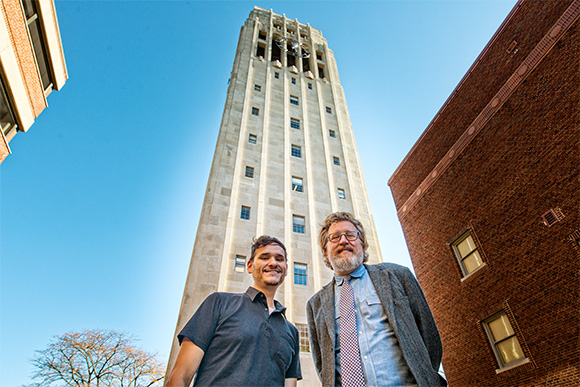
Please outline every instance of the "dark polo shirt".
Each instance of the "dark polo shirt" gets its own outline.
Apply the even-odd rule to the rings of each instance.
[[[302,379],[299,360],[299,334],[294,325],[287,321],[284,314],[286,309],[279,302],[275,301],[276,310],[269,315],[265,294],[251,287],[244,293],[214,293],[207,297],[190,320],[178,335],[179,343],[185,336],[205,352],[193,386],[283,386],[286,378]]]

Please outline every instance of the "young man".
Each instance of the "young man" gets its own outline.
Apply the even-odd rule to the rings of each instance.
[[[251,250],[251,256],[247,263],[247,270],[253,277],[254,284],[244,293],[214,293],[207,297],[178,336],[181,346],[172,372],[166,384],[169,387],[179,386],[188,387],[197,372],[194,386],[296,386],[297,379],[302,379],[299,360],[299,335],[296,327],[286,320],[284,313],[286,308],[274,299],[277,288],[282,284],[287,273],[287,259],[285,246],[278,239],[268,236],[262,236],[254,241]]]
[[[368,244],[362,224],[349,213],[337,212],[328,216],[322,224],[319,239],[325,264],[334,271],[334,279],[311,298],[307,305],[308,322],[313,359],[323,386],[437,386],[446,385],[445,381],[438,373],[442,355],[442,347],[438,331],[427,302],[417,281],[408,268],[390,263],[366,265]]]

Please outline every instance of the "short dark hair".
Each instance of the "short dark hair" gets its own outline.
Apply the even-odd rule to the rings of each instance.
[[[319,244],[323,254],[323,260],[328,268],[333,269],[326,254],[326,247],[328,242],[329,227],[334,224],[341,221],[347,221],[353,224],[357,230],[362,244],[364,255],[364,262],[368,261],[368,244],[362,223],[351,214],[347,212],[336,212],[327,216],[321,225],[321,229],[319,235]]]
[[[252,240],[251,253],[250,262],[255,258],[255,254],[256,250],[260,248],[271,244],[275,244],[281,247],[284,252],[284,256],[287,261],[287,252],[285,247],[283,243],[278,239],[274,237],[266,235],[263,235],[259,237]]]

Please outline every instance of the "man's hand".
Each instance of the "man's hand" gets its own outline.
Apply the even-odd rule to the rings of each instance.
[[[168,387],[189,387],[193,378],[199,367],[204,355],[204,351],[188,339],[184,338],[181,345],[174,367],[165,386]]]

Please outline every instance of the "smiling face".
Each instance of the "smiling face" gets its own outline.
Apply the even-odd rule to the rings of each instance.
[[[271,287],[275,289],[282,284],[287,273],[287,263],[284,250],[278,245],[273,243],[260,247],[255,250],[254,258],[247,262],[247,269],[248,273],[252,274],[254,281],[254,288],[261,290]]]
[[[353,241],[349,241],[344,234],[340,238],[337,242],[328,241],[326,247],[325,256],[328,257],[330,263],[335,273],[335,274],[342,275],[350,274],[352,272],[362,264],[364,260],[364,250],[360,238],[358,238]],[[328,230],[328,235],[350,231],[358,231],[354,224],[348,221],[340,221],[331,225]]]

